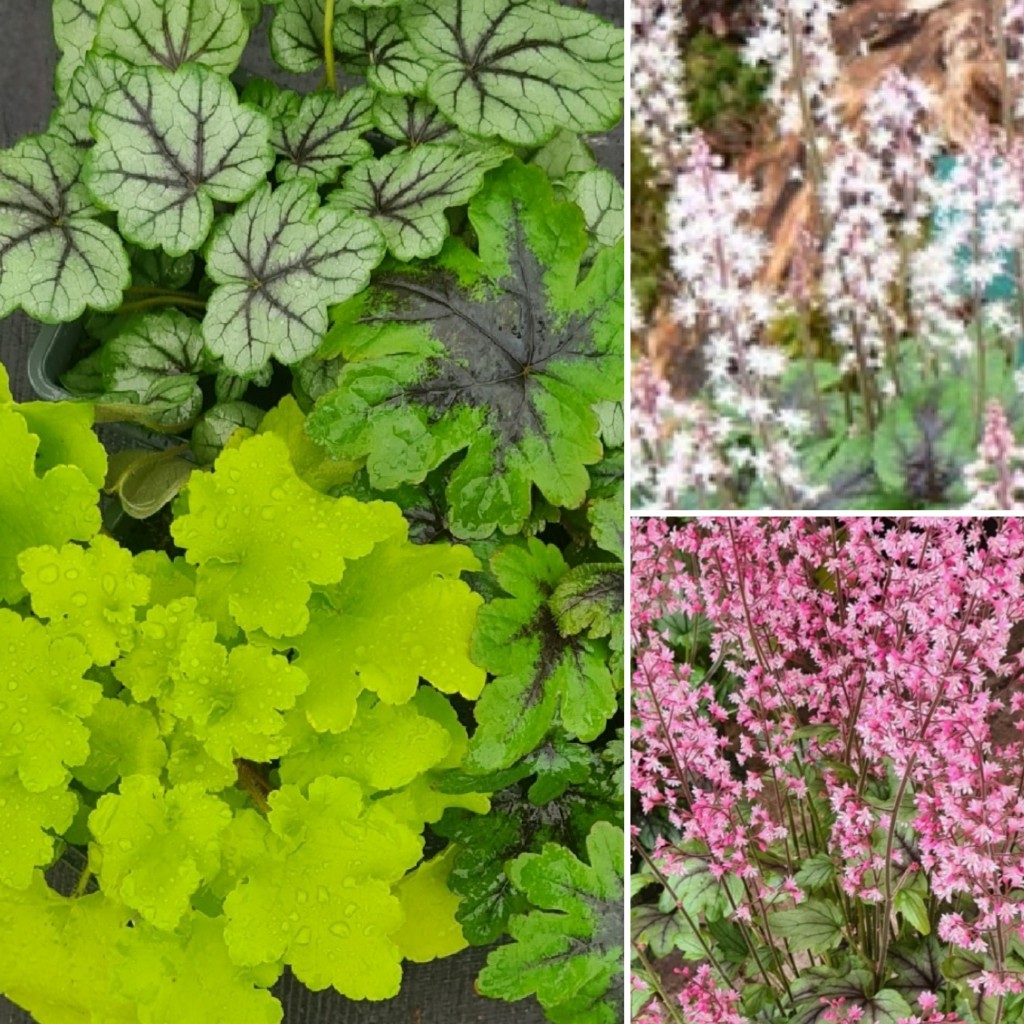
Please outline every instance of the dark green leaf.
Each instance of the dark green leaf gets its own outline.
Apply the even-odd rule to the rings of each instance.
[[[563,636],[572,636],[587,630],[591,639],[616,633],[620,629],[624,602],[624,578],[622,565],[602,564],[583,564],[573,568],[560,580],[550,598],[550,606]]]
[[[579,264],[587,239],[579,210],[553,201],[549,185],[540,170],[509,161],[470,203],[470,217],[479,238],[479,256],[451,239],[434,267],[382,272],[368,290],[335,311],[336,324],[320,354],[342,353],[349,362],[340,369],[338,389],[320,401],[309,422],[309,435],[340,458],[366,458],[371,483],[382,490],[419,480],[454,453],[469,449],[454,469],[447,491],[451,531],[459,537],[486,537],[497,528],[510,532],[520,529],[530,514],[533,484],[554,505],[577,508],[585,499],[589,478],[585,467],[599,461],[602,451],[593,405],[622,396],[622,249],[604,250],[581,281]]]
[[[819,890],[830,885],[835,877],[835,868],[830,857],[826,854],[820,853],[807,858],[803,863],[797,873],[794,880],[798,886],[805,891]]]
[[[813,953],[821,953],[838,947],[842,937],[843,916],[839,907],[830,901],[812,899],[791,910],[781,911],[770,914],[768,919],[773,932],[777,937],[787,939],[791,948],[795,951],[807,950]]]

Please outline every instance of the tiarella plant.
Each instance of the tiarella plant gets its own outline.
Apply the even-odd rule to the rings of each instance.
[[[62,378],[77,402],[0,404],[9,435],[0,546],[0,590],[17,700],[0,699],[0,788],[18,830],[0,841],[11,872],[0,878],[0,991],[45,1021],[281,1020],[281,1008],[266,991],[286,966],[309,987],[380,1000],[397,992],[402,959],[421,960],[504,939],[477,983],[482,993],[510,1000],[534,994],[556,1024],[615,1024],[621,1017],[623,558],[623,190],[577,133],[607,129],[620,115],[623,33],[573,6],[537,0],[349,2],[278,0],[267,29],[274,59],[289,72],[323,71],[325,86],[307,97],[236,72],[246,40],[264,9],[242,0],[55,0],[59,104],[50,128],[0,155],[0,314],[19,307],[43,322],[79,320],[82,358]],[[138,422],[181,440],[181,445],[105,455],[90,431],[94,419]],[[138,519],[165,508],[134,552],[100,530],[100,487]],[[82,871],[79,892],[69,896],[45,870],[58,859]]]
[[[712,144],[682,100],[679,3],[642,3],[634,25],[634,71],[639,98],[634,127],[654,167],[670,187],[664,229],[672,282],[663,306],[701,356],[684,380],[670,380],[662,365],[638,358],[635,370],[631,456],[636,504],[676,508],[1016,508],[1022,500],[1016,446],[1022,430],[1018,348],[1023,330],[1019,267],[1024,254],[1021,183],[1024,149],[1013,110],[1020,83],[1012,60],[1004,71],[1001,125],[980,119],[954,143],[939,133],[942,111],[924,84],[896,70],[871,74],[865,101],[840,107],[840,66],[831,35],[839,6],[830,0],[771,0],[745,50],[749,63],[773,71],[766,99],[803,155],[771,216],[776,228],[789,195],[800,194],[795,206],[787,207],[785,231],[767,238],[752,223],[764,197]],[[1020,11],[1005,8],[993,28],[1004,56],[1020,47]],[[651,303],[649,289],[636,311],[640,338]]]
[[[267,30],[273,58],[288,73],[324,71],[322,89],[305,96],[237,70],[249,35],[261,21],[264,5],[243,0],[53,0],[58,48],[57,106],[48,130],[0,154],[0,316],[18,308],[46,324],[81,320],[80,359],[62,378],[72,393],[99,402],[103,419],[132,420],[191,441],[191,457],[207,465],[236,426],[255,427],[261,411],[290,387],[289,366],[303,381],[318,375],[317,355],[329,324],[328,308],[363,293],[377,265],[439,282],[448,271],[463,275],[481,221],[468,222],[465,207],[499,166],[514,179],[518,159],[535,167],[514,197],[525,223],[554,214],[571,241],[533,244],[530,258],[503,278],[496,250],[484,253],[467,290],[489,280],[492,306],[500,306],[502,289],[523,287],[522,302],[535,303],[538,288],[551,290],[550,307],[509,356],[552,394],[547,367],[563,342],[570,361],[588,348],[619,350],[608,329],[623,276],[611,253],[622,236],[623,194],[616,177],[598,166],[579,133],[605,131],[621,117],[623,31],[571,5],[541,0],[335,2],[331,0],[276,0]],[[143,516],[187,475],[170,453],[158,465],[142,455],[121,467],[128,511]],[[583,466],[600,458],[584,393],[579,414],[558,426],[579,465],[554,500],[579,505]],[[539,464],[548,446],[547,407],[505,431]],[[572,262],[583,257],[596,271],[575,305],[570,301]],[[368,316],[387,298],[390,276],[362,300]],[[444,373],[424,351],[418,381]],[[467,406],[485,406],[489,382],[482,377]],[[518,482],[510,487],[521,522],[527,498]],[[597,390],[622,400],[614,372]]]
[[[208,473],[194,473],[177,502],[166,549],[131,551],[100,530],[99,491],[108,467],[85,404],[12,402],[4,375],[0,388],[5,538],[0,551],[0,617],[6,681],[0,701],[0,801],[6,822],[0,852],[0,990],[45,1024],[78,1021],[281,1021],[283,1009],[267,991],[286,966],[311,989],[333,988],[352,999],[387,999],[399,990],[402,960],[425,961],[510,934],[514,941],[492,952],[480,991],[513,1000],[535,992],[554,1020],[614,1024],[621,976],[621,749],[607,720],[617,714],[614,671],[621,632],[621,567],[592,558],[569,567],[557,548],[536,539],[495,552],[493,582],[469,547],[445,542],[417,545],[397,504],[332,495],[338,467],[302,433],[303,416],[291,399],[268,413],[257,432],[237,432]],[[74,894],[52,889],[43,873],[58,857],[81,873]],[[489,708],[472,737],[459,717],[485,692]],[[522,728],[493,735],[494,722],[515,720],[526,709]],[[499,588],[513,595],[485,602],[479,591]]]
[[[1017,519],[723,519],[668,521],[651,518],[633,524],[632,566],[634,863],[633,892],[634,1019],[645,1024],[815,1024],[868,1021],[884,1024],[1012,1024],[1024,1010],[1024,921],[1021,902],[1022,744],[1021,738],[1024,592],[1024,533]]]

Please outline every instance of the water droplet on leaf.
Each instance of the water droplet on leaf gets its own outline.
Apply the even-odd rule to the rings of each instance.
[[[57,581],[59,577],[59,569],[57,565],[50,563],[41,567],[38,572],[38,577],[40,581],[46,584],[51,584]]]

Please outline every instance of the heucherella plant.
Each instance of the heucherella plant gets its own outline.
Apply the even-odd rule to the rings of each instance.
[[[609,253],[622,238],[623,192],[612,173],[599,167],[580,134],[607,130],[621,117],[623,32],[573,5],[544,0],[336,2],[332,0],[276,0],[266,31],[273,59],[287,73],[323,71],[322,87],[307,96],[238,71],[245,46],[265,7],[251,0],[53,0],[55,37],[62,54],[56,81],[57,105],[47,132],[23,139],[0,157],[0,317],[18,308],[46,324],[82,320],[78,362],[62,379],[71,392],[101,404],[101,418],[134,421],[156,431],[189,435],[193,456],[208,465],[235,427],[254,428],[262,410],[288,390],[292,371],[307,381],[328,329],[330,308],[362,294],[378,267],[438,278],[457,239],[474,245],[466,208],[497,169],[518,158],[534,166],[531,187],[520,194],[526,220],[556,215],[572,244],[533,247],[539,264],[529,283],[567,293],[553,298],[542,326],[557,341],[567,339],[570,318],[579,330],[575,350],[594,344],[603,353],[623,274]],[[582,407],[558,428],[580,463],[562,487],[546,485],[554,501],[579,504],[585,465],[599,461],[591,411]],[[516,440],[545,451],[550,437],[539,425],[554,412],[540,410],[513,432]],[[477,276],[490,279],[493,303],[523,269],[513,265],[506,279],[492,254],[485,254]],[[575,307],[567,298],[576,259],[599,267]],[[533,332],[525,344],[524,368],[545,369],[550,352],[533,352]],[[136,479],[125,505],[133,515],[151,510]],[[522,480],[509,483],[520,522],[525,516]],[[614,375],[603,390],[621,399]],[[598,401],[590,387],[580,402]],[[487,404],[475,393],[470,409]],[[560,207],[550,210],[552,188]]]
[[[634,823],[633,934],[634,1020],[648,1024],[875,1022],[890,1024],[1010,1024],[1024,1011],[1024,919],[1021,901],[1022,750],[1020,677],[1024,664],[1020,623],[1024,608],[1024,532],[1018,519],[747,519],[665,520],[637,519],[632,534],[632,786],[641,814]],[[671,977],[671,965],[682,957],[682,984]]]
[[[115,1022],[282,1021],[282,1005],[267,991],[286,967],[311,990],[332,987],[350,999],[384,1000],[398,993],[404,959],[420,963],[511,934],[481,979],[481,991],[508,1000],[535,993],[558,1020],[613,1024],[621,969],[622,742],[595,744],[618,709],[610,665],[621,655],[621,564],[566,560],[540,540],[494,552],[496,582],[515,596],[485,604],[483,564],[466,545],[411,542],[408,523],[396,503],[333,495],[337,470],[302,431],[303,416],[291,399],[266,415],[258,431],[237,432],[207,472],[193,473],[175,505],[167,549],[131,550],[103,531],[97,499],[108,468],[86,404],[13,402],[5,373],[0,374],[4,540],[0,547],[0,624],[4,684],[0,707],[0,993],[52,1024],[88,1019]],[[528,678],[547,695],[518,736],[472,736],[459,717],[486,691],[495,717],[528,703]],[[46,871],[59,859],[80,873],[75,893],[53,887]],[[470,862],[478,888],[464,897],[458,888]],[[622,545],[596,518],[595,535]],[[495,843],[495,822],[516,825]]]
[[[953,144],[941,132],[942,112],[924,84],[893,68],[866,81],[863,103],[850,104],[831,37],[839,6],[828,0],[774,0],[761,6],[761,25],[745,46],[748,61],[771,72],[764,117],[801,144],[791,181],[773,193],[771,214],[739,162],[717,153],[679,101],[682,61],[678,45],[654,55],[668,28],[683,36],[678,5],[653,5],[635,24],[636,133],[668,189],[664,234],[667,273],[659,306],[700,357],[653,403],[652,363],[640,364],[633,379],[632,460],[635,504],[663,508],[1018,508],[1013,490],[992,490],[991,443],[986,440],[986,411],[999,405],[1012,438],[1021,436],[1020,338],[1024,335],[1019,286],[1024,247],[1021,182],[1024,156],[1016,114],[1020,71],[1013,60],[1020,24],[1017,5],[1001,7],[996,19],[1004,61],[1000,125],[979,120]],[[641,348],[652,301],[647,297],[635,325]],[[770,222],[777,246],[752,224]],[[671,353],[657,363],[671,377]]]

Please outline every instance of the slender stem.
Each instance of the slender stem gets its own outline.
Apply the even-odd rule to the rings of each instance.
[[[73,894],[75,898],[82,896],[88,886],[89,882],[93,876],[92,870],[85,869],[80,875]]]
[[[336,92],[335,57],[333,42],[334,8],[334,0],[325,0],[324,13],[324,52],[326,83],[332,93]]]
[[[169,292],[160,295],[156,295],[136,301],[122,304],[117,311],[120,314],[161,306],[174,305],[204,310],[206,309],[206,301],[200,298],[182,294]]]
[[[701,934],[700,929],[689,913],[668,879],[637,839],[632,837],[632,845],[650,869],[659,883],[663,886],[673,899],[682,915],[703,949],[709,961],[724,982],[735,992],[739,992],[734,982],[715,957],[713,951]]]
[[[677,1013],[672,1001],[663,986],[659,975],[647,957],[641,945],[633,941],[632,945],[634,950],[646,971],[664,1008],[669,1014],[675,1024],[684,1024],[683,1020]]]
[[[245,790],[259,810],[266,816],[269,812],[268,797],[271,791],[271,787],[258,771],[255,765],[248,761],[238,758],[235,763],[239,785]]]

